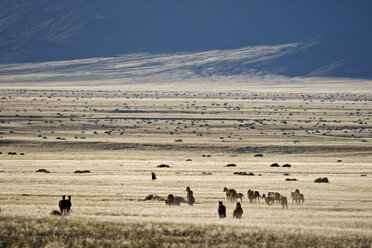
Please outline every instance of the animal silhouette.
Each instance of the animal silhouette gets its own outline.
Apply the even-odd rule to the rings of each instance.
[[[224,191],[222,192],[226,192],[226,195],[227,199],[231,201],[232,202],[237,200],[238,196],[237,192],[235,192],[237,191],[233,189],[229,189],[225,187],[224,186]]]
[[[221,218],[225,218],[226,216],[226,207],[224,206],[222,201],[219,201],[219,205],[217,210],[218,210],[219,217]]]
[[[171,205],[175,205],[174,197],[173,194],[169,194],[166,200],[166,205],[173,206]]]
[[[243,208],[242,210],[241,203],[239,202],[237,202],[235,210],[233,212],[233,218],[240,219],[243,213]]]
[[[267,205],[271,206],[275,201],[274,199],[270,197],[265,195],[264,193],[261,198],[263,198],[265,201]]]
[[[282,196],[280,200],[280,203],[282,207],[282,209],[287,208],[288,208],[287,199],[287,197]]]
[[[190,191],[187,197],[188,203],[190,206],[194,206],[193,205],[195,202],[195,198],[193,197],[193,193],[194,192]]]
[[[238,193],[237,196],[237,198],[239,198],[241,202],[243,200],[241,199],[245,197],[244,196],[242,193]]]
[[[72,205],[71,202],[71,195],[69,195],[67,200],[66,201],[66,197],[64,194],[62,197],[62,200],[59,201],[59,206],[61,214],[65,214],[69,213],[70,210]]]
[[[155,173],[154,172],[150,173],[152,174],[152,180],[156,180],[157,178]]]

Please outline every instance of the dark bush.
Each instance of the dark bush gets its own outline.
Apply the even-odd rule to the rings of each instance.
[[[54,210],[49,214],[52,215],[61,215],[60,211],[56,210]]]
[[[88,170],[78,170],[74,171],[74,173],[90,173],[90,171]]]
[[[274,163],[269,166],[271,167],[279,167],[279,164],[278,163]]]
[[[170,166],[166,164],[161,164],[156,167],[160,168],[170,168]]]
[[[236,164],[227,164],[226,167],[236,167]]]
[[[234,172],[235,175],[239,175],[250,176],[254,176],[254,173],[250,172],[251,173],[245,172]]]
[[[48,170],[44,169],[39,169],[35,172],[46,173],[50,173]]]
[[[329,183],[329,181],[327,177],[323,177],[325,178],[318,178],[313,181],[316,183]]]

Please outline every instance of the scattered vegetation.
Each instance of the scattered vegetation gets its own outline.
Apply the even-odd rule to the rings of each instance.
[[[272,167],[280,167],[278,163],[273,163],[269,166]]]
[[[143,201],[154,200],[161,201],[165,201],[165,198],[161,197],[157,195],[149,194],[151,195],[146,196],[143,200]]]
[[[329,181],[327,177],[323,177],[325,178],[318,178],[313,181],[316,183],[329,183]]]
[[[236,164],[230,163],[231,164],[227,164],[226,167],[236,167]]]
[[[161,164],[156,167],[160,168],[170,168],[170,166],[166,164]]]
[[[256,175],[255,174],[251,172],[247,173],[249,172],[234,172],[235,175],[252,176]]]
[[[77,170],[73,172],[79,174],[87,173],[91,173],[91,171],[89,170]]]
[[[295,178],[286,178],[285,181],[297,181],[297,179]]]

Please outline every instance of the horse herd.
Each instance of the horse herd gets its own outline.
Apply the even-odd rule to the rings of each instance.
[[[277,192],[268,192],[268,194],[261,194],[257,191],[248,190],[247,195],[248,199],[251,204],[260,202],[260,199],[264,199],[265,203],[269,206],[276,204],[280,204],[282,207],[282,209],[288,208],[288,201],[286,196],[284,196]],[[243,202],[244,194],[238,192],[234,189],[229,189],[224,186],[223,192],[225,192],[227,200],[231,202],[236,202],[236,207],[233,212],[233,218],[240,219],[243,213],[241,205],[242,200]],[[170,193],[165,201],[166,205],[180,205],[180,203],[187,203],[192,206],[195,202],[195,199],[193,195],[193,191],[188,187],[186,187],[187,197],[187,201],[182,197],[176,197]],[[304,204],[304,195],[297,189],[293,192],[291,192],[292,204]],[[226,207],[224,206],[222,201],[219,201],[218,212],[220,218],[226,218]],[[240,202],[237,200],[240,199]]]
[[[265,203],[269,206],[271,206],[276,203],[281,205],[283,209],[288,207],[287,197],[284,196],[277,192],[268,192],[268,194],[261,194],[257,191],[253,191],[249,189],[247,193],[248,200],[251,204],[260,202],[260,199],[264,199]],[[234,189],[229,189],[224,186],[223,192],[225,192],[227,200],[231,202],[236,202],[236,207],[233,212],[233,218],[240,219],[243,213],[241,205],[242,200],[243,202],[244,194],[238,192]],[[166,205],[179,205],[182,203],[187,203],[191,206],[193,206],[195,202],[195,199],[193,195],[193,192],[190,187],[186,187],[187,196],[186,200],[182,197],[172,195],[174,194],[169,194],[165,201]],[[71,201],[71,196],[69,195],[67,200],[65,194],[59,202],[60,214],[68,214],[72,206]],[[297,189],[293,192],[291,192],[292,204],[304,204],[304,195]],[[218,212],[220,218],[226,218],[226,207],[224,206],[222,201],[219,201]],[[237,202],[239,198],[241,202]]]
[[[268,192],[268,194],[261,194],[257,191],[253,191],[249,189],[247,193],[248,199],[251,204],[255,203],[259,203],[260,199],[264,199],[265,203],[269,206],[271,206],[276,203],[281,205],[283,209],[288,207],[288,202],[286,197],[277,192]],[[230,202],[234,202],[240,199],[241,201],[244,196],[242,193],[239,193],[235,190],[224,187],[223,193],[224,192],[226,193],[226,197]],[[297,189],[293,192],[291,192],[292,204],[304,204],[304,195]],[[233,212],[233,218],[240,219],[243,213],[243,210],[240,202],[237,202],[235,210]],[[220,218],[226,218],[226,207],[224,206],[222,201],[219,201],[218,212]]]

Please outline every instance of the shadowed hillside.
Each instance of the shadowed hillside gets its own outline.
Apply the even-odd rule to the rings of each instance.
[[[281,56],[262,63],[245,65],[239,61],[211,70],[219,75],[236,75],[251,69],[292,76],[335,76],[372,78],[371,66],[372,20],[372,4],[367,1],[310,1],[305,3],[296,1],[267,1],[263,2],[239,0],[227,3],[222,1],[172,1],[168,0],[158,1],[85,1],[81,0],[67,1],[4,0],[0,4],[0,63],[38,62],[103,57],[110,57],[126,54],[148,53],[153,54],[195,53],[204,51],[240,49],[249,46],[275,45],[293,43],[310,43],[311,45]],[[202,75],[211,73],[202,71]]]

